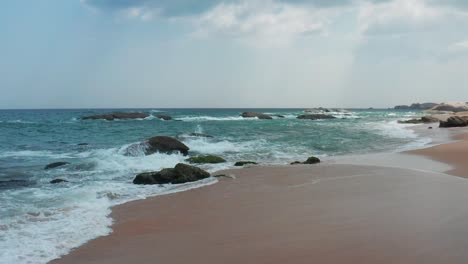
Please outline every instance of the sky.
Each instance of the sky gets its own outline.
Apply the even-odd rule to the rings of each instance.
[[[468,101],[468,1],[462,0],[199,0],[57,0],[41,1],[9,0],[1,3],[0,14],[0,109],[19,108],[199,108],[338,107],[388,107],[419,102]]]

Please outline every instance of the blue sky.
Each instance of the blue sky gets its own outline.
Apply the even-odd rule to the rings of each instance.
[[[71,0],[27,1],[4,1],[0,10],[0,90],[0,108],[73,108],[112,107],[313,107],[317,106],[340,107],[388,107],[396,104],[426,101],[468,100],[468,0],[287,0],[208,0],[204,1],[182,0]]]

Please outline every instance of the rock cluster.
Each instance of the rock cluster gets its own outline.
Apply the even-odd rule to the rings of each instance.
[[[265,114],[253,112],[243,112],[240,116],[244,117],[245,118],[250,118],[267,119],[273,119],[272,116]]]
[[[111,121],[117,119],[140,119],[144,118],[149,117],[149,114],[145,113],[133,112],[129,113],[125,112],[116,112],[112,113],[99,115],[94,115],[81,117],[82,120],[97,120],[101,119]]]
[[[306,119],[311,120],[328,119],[333,119],[337,118],[331,115],[321,114],[303,114],[305,115],[301,115],[297,116],[297,119]]]
[[[468,117],[452,116],[447,119],[447,121],[440,121],[440,123],[439,127],[443,128],[456,127],[464,127],[468,126]]]
[[[179,163],[173,168],[169,168],[163,169],[159,171],[153,172],[148,172],[142,173],[137,175],[133,181],[134,184],[169,184],[167,183],[177,184],[196,181],[210,177],[210,173],[207,172],[197,167],[192,166],[185,164]]]

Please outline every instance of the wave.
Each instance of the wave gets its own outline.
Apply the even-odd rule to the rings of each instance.
[[[54,153],[50,151],[45,150],[39,151],[25,150],[21,150],[23,151],[8,151],[0,152],[0,158],[41,158],[62,159],[71,158],[73,157],[73,153]]]

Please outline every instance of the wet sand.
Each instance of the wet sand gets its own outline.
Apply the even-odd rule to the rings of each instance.
[[[249,263],[468,263],[468,257],[468,196],[468,180],[427,170],[390,167],[341,164],[321,164],[308,166],[254,167],[226,172],[236,175],[236,179],[222,178],[218,184],[184,192],[128,203],[114,208],[112,216],[116,221],[111,235],[93,240],[64,257],[51,263]],[[458,138],[466,141],[452,143],[414,152],[458,166],[450,172],[460,176],[465,175],[467,171],[461,156],[468,157],[468,135]]]

